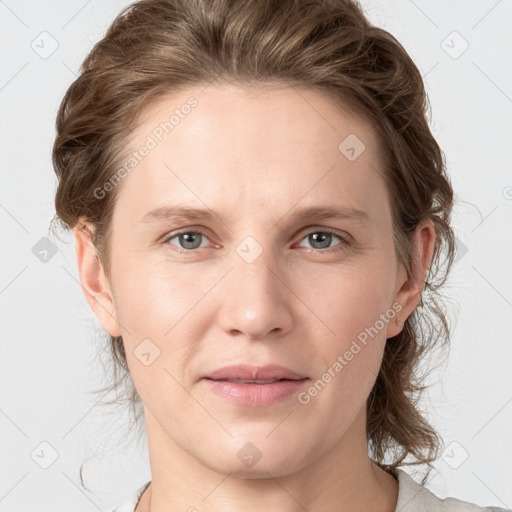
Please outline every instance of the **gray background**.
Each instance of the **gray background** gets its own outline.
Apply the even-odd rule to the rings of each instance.
[[[50,159],[57,107],[83,59],[127,1],[0,1],[1,72],[0,76],[1,160],[0,216],[2,239],[0,282],[1,331],[0,336],[0,511],[79,511],[110,510],[150,477],[145,439],[139,444],[121,434],[129,416],[123,411],[96,405],[100,397],[89,392],[105,382],[97,355],[99,325],[88,307],[79,284],[71,236],[55,241],[58,252],[45,254],[41,239],[48,236],[56,182]],[[362,2],[372,21],[393,33],[409,52],[423,74],[432,107],[432,129],[444,151],[456,194],[454,221],[458,242],[458,258],[444,292],[450,297],[450,316],[454,329],[450,358],[430,374],[431,387],[421,406],[444,439],[446,449],[436,464],[428,487],[441,497],[452,496],[480,504],[512,508],[511,468],[512,383],[511,370],[512,271],[510,266],[512,213],[511,142],[512,90],[511,49],[512,0],[409,0],[367,1]],[[90,491],[83,491],[78,484],[78,467],[91,456],[83,471]]]

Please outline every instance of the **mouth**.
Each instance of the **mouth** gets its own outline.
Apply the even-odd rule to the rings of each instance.
[[[280,365],[271,364],[264,366],[255,366],[244,364],[238,364],[218,369],[204,376],[202,380],[206,385],[208,390],[213,393],[219,398],[237,405],[247,407],[263,407],[288,399],[301,390],[309,379],[304,374]]]
[[[226,382],[238,384],[255,384],[260,385],[271,384],[275,382],[287,381],[294,382],[300,380],[305,380],[303,379],[288,379],[284,378],[280,379],[259,379],[255,380],[241,379],[212,379],[206,378],[209,380]]]
[[[217,381],[221,380],[239,384],[248,383],[267,384],[283,380],[294,381],[308,378],[303,374],[289,368],[283,366],[271,364],[263,366],[255,366],[244,364],[237,365],[227,366],[216,370],[205,375],[204,378]]]

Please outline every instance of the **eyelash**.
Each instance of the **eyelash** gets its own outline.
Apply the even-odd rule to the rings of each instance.
[[[329,254],[343,251],[349,246],[351,245],[351,241],[348,236],[341,235],[336,231],[327,228],[327,229],[309,231],[305,236],[300,239],[300,242],[312,234],[319,234],[317,233],[333,235],[341,240],[341,242],[332,248],[326,249],[319,249],[311,248],[309,249],[315,253]],[[174,245],[168,243],[173,239],[183,234],[199,234],[209,238],[204,232],[196,230],[181,230],[183,231],[174,232],[164,237],[162,241],[163,244]],[[182,249],[176,246],[173,246],[175,251],[182,253],[192,253],[196,252],[201,248],[191,249]]]

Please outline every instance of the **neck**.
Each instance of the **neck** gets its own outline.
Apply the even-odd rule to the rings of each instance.
[[[267,512],[274,509],[283,512],[354,512],[371,510],[375,512],[395,512],[398,495],[398,483],[395,477],[381,469],[369,459],[365,436],[356,436],[358,432],[365,432],[358,423],[365,421],[364,410],[338,443],[311,463],[295,471],[276,476],[267,471],[236,477],[232,471],[220,472],[207,466],[172,440],[146,409],[146,421],[152,479],[151,484],[142,497],[135,512],[167,512],[172,509],[194,512],[232,512],[243,510],[254,512]]]

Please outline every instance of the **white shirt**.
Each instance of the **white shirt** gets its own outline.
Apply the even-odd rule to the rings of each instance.
[[[398,479],[399,487],[397,505],[394,512],[512,512],[512,509],[507,509],[495,507],[481,507],[474,504],[451,497],[444,499],[440,499],[429,490],[419,484],[407,473],[398,467],[396,471]],[[136,490],[127,500],[110,512],[134,512],[137,503],[140,497],[151,481],[149,481]]]

